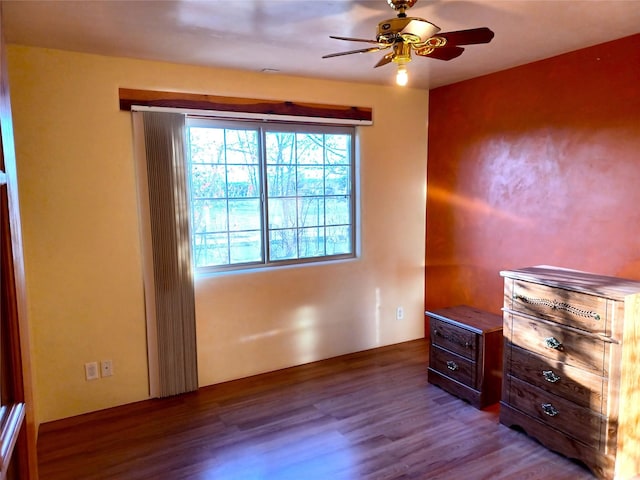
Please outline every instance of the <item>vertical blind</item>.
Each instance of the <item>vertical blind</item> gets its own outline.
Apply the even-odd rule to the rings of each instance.
[[[198,389],[194,287],[191,260],[191,249],[185,156],[185,116],[177,113],[144,112],[134,114],[134,125],[139,150],[144,150],[144,154],[138,154],[138,168],[143,239],[143,256],[145,275],[145,291],[147,316],[150,386],[152,396],[165,397]],[[137,131],[142,125],[142,132]]]

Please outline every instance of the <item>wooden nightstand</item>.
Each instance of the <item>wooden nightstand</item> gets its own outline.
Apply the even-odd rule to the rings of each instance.
[[[430,322],[430,356],[428,372],[428,381],[467,401],[477,408],[483,408],[499,401],[501,393],[503,346],[502,326],[503,322],[502,316],[493,314],[467,306],[457,306],[425,312]]]

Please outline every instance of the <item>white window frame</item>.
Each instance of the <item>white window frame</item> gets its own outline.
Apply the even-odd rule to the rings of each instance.
[[[232,263],[221,265],[197,266],[194,257],[194,269],[196,274],[206,274],[289,265],[300,265],[356,258],[357,254],[357,242],[359,237],[357,216],[358,194],[358,183],[356,163],[356,132],[354,126],[279,122],[254,121],[233,119],[225,119],[197,116],[187,116],[185,133],[187,148],[187,162],[185,166],[189,185],[189,209],[193,208],[193,199],[191,185],[191,152],[189,127],[204,127],[236,129],[254,129],[259,132],[258,136],[261,216],[261,260],[242,263]],[[346,253],[312,256],[275,260],[270,259],[269,243],[269,235],[272,230],[269,227],[269,201],[267,185],[267,161],[266,148],[264,139],[267,132],[305,133],[312,134],[346,134],[350,136],[349,159],[350,157],[349,172],[350,182],[348,195],[349,205],[350,252]],[[194,248],[194,234],[192,230],[191,239]],[[324,192],[322,198],[332,197]],[[326,218],[321,226],[327,227]],[[296,200],[303,197],[295,194]],[[326,161],[321,165],[326,166]]]

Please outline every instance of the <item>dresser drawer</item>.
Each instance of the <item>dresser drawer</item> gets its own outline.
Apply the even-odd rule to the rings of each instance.
[[[459,382],[471,387],[475,387],[475,379],[476,363],[436,346],[432,346],[430,354],[430,367],[438,372]]]
[[[587,408],[578,406],[569,401],[509,376],[507,380],[508,403],[514,408],[570,436],[594,448],[600,448],[601,435],[605,422],[604,418]]]
[[[505,334],[512,344],[521,348],[565,364],[589,371],[600,376],[608,376],[606,365],[606,360],[609,350],[609,345],[603,341],[591,336],[584,335],[564,327],[509,314],[505,316]]]
[[[578,405],[602,414],[607,411],[606,396],[603,400],[603,394],[607,391],[608,383],[606,379],[602,377],[548,358],[542,357],[521,349],[515,346],[507,346],[511,349],[506,356],[509,362],[507,368],[510,375],[558,396],[562,397]]]
[[[432,318],[430,321],[431,341],[433,345],[439,346],[466,358],[472,360],[476,359],[478,335],[471,331],[461,327],[438,319]]]
[[[607,299],[562,289],[518,280],[514,280],[507,292],[510,298],[505,299],[508,308],[515,311],[535,316],[591,332],[610,336],[610,323],[607,313]]]

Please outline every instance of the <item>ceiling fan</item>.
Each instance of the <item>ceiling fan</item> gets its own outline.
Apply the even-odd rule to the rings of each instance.
[[[398,68],[396,82],[403,86],[407,84],[408,78],[406,64],[411,61],[412,52],[421,57],[428,57],[447,61],[455,58],[462,54],[464,50],[460,45],[467,45],[487,43],[493,39],[495,33],[486,27],[439,33],[441,29],[432,23],[422,18],[406,16],[406,10],[414,6],[417,0],[387,0],[388,5],[399,13],[396,18],[384,20],[378,24],[376,38],[372,40],[338,36],[329,36],[334,39],[373,44],[374,46],[361,49],[329,54],[321,58],[326,58],[361,53],[377,52],[391,48],[391,51],[382,57],[374,67],[376,68],[392,62],[397,64]]]

